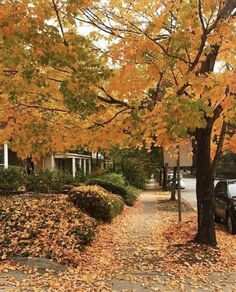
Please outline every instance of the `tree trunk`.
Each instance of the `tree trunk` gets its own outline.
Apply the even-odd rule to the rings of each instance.
[[[168,173],[168,169],[166,165],[163,169],[163,188],[166,192],[168,189],[168,179],[167,177]]]
[[[214,220],[213,216],[214,208],[213,196],[214,182],[213,171],[212,167],[210,154],[211,136],[212,127],[208,127],[204,129],[197,129],[196,133],[197,149],[197,161],[196,188],[197,196],[198,218],[198,229],[197,234],[195,239],[199,243],[215,246],[217,245],[216,238]]]

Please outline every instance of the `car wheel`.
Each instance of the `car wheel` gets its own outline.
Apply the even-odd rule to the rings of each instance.
[[[222,221],[220,217],[215,213],[214,214],[214,221],[217,223],[221,223]]]
[[[227,227],[230,234],[235,234],[236,232],[236,228],[235,223],[230,215],[230,213],[227,217]]]

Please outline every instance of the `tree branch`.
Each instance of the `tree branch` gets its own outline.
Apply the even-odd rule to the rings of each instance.
[[[223,147],[224,139],[225,139],[226,129],[227,126],[225,121],[223,121],[219,138],[215,155],[212,163],[212,167],[213,177],[215,177],[217,169],[217,167],[219,163],[219,157],[221,156]]]

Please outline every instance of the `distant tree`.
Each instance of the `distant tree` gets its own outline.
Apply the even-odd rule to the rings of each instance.
[[[121,171],[127,179],[137,187],[143,187],[147,179],[150,178],[151,174],[157,174],[160,170],[163,165],[163,160],[162,149],[157,147],[153,147],[149,152],[146,148],[141,149],[129,148],[124,149],[117,147],[113,147],[110,152],[109,156],[115,163],[116,167],[116,171]]]

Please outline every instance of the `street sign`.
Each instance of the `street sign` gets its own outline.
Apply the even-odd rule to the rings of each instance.
[[[192,150],[192,142],[190,139],[186,145],[180,145],[179,148],[180,153],[179,157],[180,167],[185,167],[192,166],[192,155],[193,157]],[[164,165],[168,167],[177,167],[178,153],[178,149],[177,145],[176,147],[173,146],[168,149],[169,150],[164,150]]]

